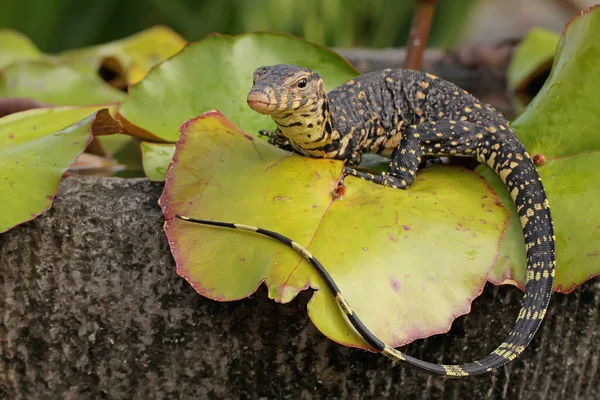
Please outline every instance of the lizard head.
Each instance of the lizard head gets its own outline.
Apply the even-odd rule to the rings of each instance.
[[[253,85],[247,97],[248,104],[254,111],[264,114],[276,116],[309,108],[316,103],[324,91],[323,81],[319,74],[307,68],[286,64],[280,64],[271,66],[263,66],[256,69],[253,76]]]
[[[271,116],[281,132],[293,142],[303,148],[315,148],[320,147],[330,141],[327,130],[330,125],[328,121],[328,104],[323,80],[319,74],[307,68],[286,64],[280,64],[271,66],[263,66],[255,70],[253,77],[253,85],[247,97],[247,104],[256,112]]]

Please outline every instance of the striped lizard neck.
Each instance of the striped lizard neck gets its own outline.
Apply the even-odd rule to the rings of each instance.
[[[284,135],[297,146],[303,149],[314,149],[322,147],[333,142],[332,132],[331,117],[329,107],[329,101],[326,94],[323,92],[313,101],[288,111],[284,111],[280,113],[272,114],[272,118],[283,135]]]

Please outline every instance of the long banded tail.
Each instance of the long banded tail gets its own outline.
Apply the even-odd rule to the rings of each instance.
[[[393,360],[429,374],[455,377],[476,375],[490,371],[503,365],[514,359],[522,352],[536,332],[545,314],[550,297],[554,274],[554,238],[548,203],[541,183],[538,179],[534,165],[527,157],[523,157],[523,162],[508,172],[497,171],[508,184],[520,215],[524,230],[528,262],[526,291],[522,307],[514,327],[505,341],[493,352],[481,360],[462,365],[445,365],[426,362],[407,355],[387,345],[373,334],[363,323],[347,302],[338,286],[322,264],[304,247],[279,233],[248,225],[197,219],[181,215],[175,215],[179,219],[200,224],[251,231],[270,237],[287,245],[302,255],[317,271],[325,281],[332,294],[350,322],[365,341],[380,353]]]

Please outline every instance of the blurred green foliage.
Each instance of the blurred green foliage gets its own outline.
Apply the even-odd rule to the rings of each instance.
[[[128,36],[154,25],[161,24],[169,26],[190,41],[198,40],[213,32],[236,34],[256,30],[263,30],[287,32],[327,46],[352,47],[395,47],[404,46],[408,36],[414,1],[410,0],[226,0],[109,0],[91,1],[67,0],[1,0],[0,5],[0,27],[13,28],[30,37],[43,52],[54,52],[106,42]],[[434,19],[429,45],[444,48],[450,48],[456,45],[462,34],[477,0],[444,0],[439,3]]]

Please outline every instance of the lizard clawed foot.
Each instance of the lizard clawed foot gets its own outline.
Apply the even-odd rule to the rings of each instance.
[[[344,167],[344,177],[348,175],[356,176],[361,179],[373,182],[377,184],[393,188],[398,188],[403,189],[409,186],[410,183],[407,180],[397,176],[384,173],[379,175],[380,174],[373,174],[361,171],[352,168]]]
[[[400,178],[390,175],[384,175],[386,176],[382,176],[381,183],[382,185],[393,188],[398,188],[403,189],[407,187],[408,185],[407,181],[404,179]]]
[[[360,178],[360,179],[370,181],[380,185],[392,188],[403,189],[407,188],[410,184],[406,179],[389,174],[385,172],[381,174],[373,174],[357,170],[350,167],[344,167],[342,177],[338,183],[337,187],[333,190],[332,194],[333,198],[342,200],[346,192],[346,188],[344,185],[344,181],[347,176],[350,175]]]

